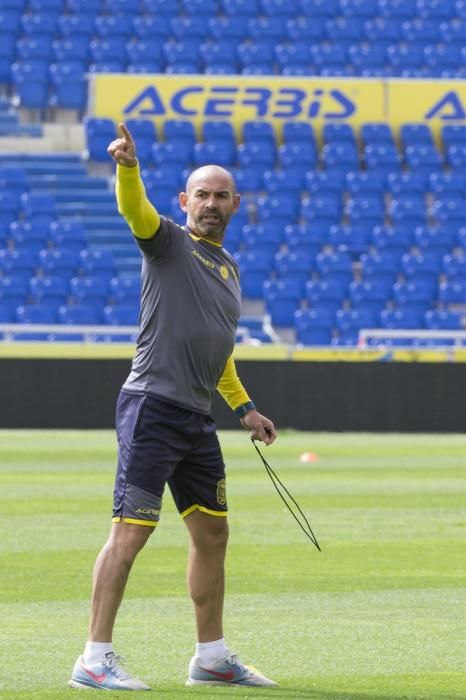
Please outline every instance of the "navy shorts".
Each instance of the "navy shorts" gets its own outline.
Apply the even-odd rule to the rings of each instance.
[[[225,468],[214,421],[210,416],[191,411],[147,394],[135,394],[122,390],[117,401],[116,416],[116,427],[118,443],[118,463],[114,494],[113,522],[123,521],[153,527],[158,524],[165,485],[167,482],[179,512],[184,518],[196,509],[215,516],[227,516],[225,477]]]

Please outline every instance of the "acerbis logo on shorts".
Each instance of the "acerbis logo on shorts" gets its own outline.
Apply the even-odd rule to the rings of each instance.
[[[217,482],[217,501],[219,505],[224,506],[226,505],[226,483],[225,479],[221,479],[221,480]]]
[[[150,515],[154,517],[158,517],[160,514],[160,510],[156,509],[146,508],[139,508],[134,511],[138,514],[145,515]]]

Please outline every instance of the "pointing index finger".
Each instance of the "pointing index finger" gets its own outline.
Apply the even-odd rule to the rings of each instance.
[[[131,134],[126,126],[122,121],[119,125],[120,132],[124,138],[125,137],[132,145],[134,141]]]

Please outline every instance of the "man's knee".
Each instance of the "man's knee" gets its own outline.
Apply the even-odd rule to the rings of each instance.
[[[229,533],[228,524],[225,517],[207,515],[199,513],[195,527],[189,528],[193,544],[197,549],[220,550],[226,549]]]
[[[121,558],[128,559],[132,561],[138,553],[144,546],[155,528],[146,526],[129,523],[123,521],[113,524],[107,546],[113,550],[115,554]]]

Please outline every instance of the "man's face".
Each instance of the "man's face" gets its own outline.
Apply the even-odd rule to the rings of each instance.
[[[206,166],[193,173],[187,182],[187,191],[180,194],[179,200],[182,210],[187,213],[187,224],[196,235],[207,238],[215,242],[222,243],[225,231],[232,214],[237,211],[240,201],[239,195],[235,194],[232,179],[227,172],[222,169],[211,166]]]

